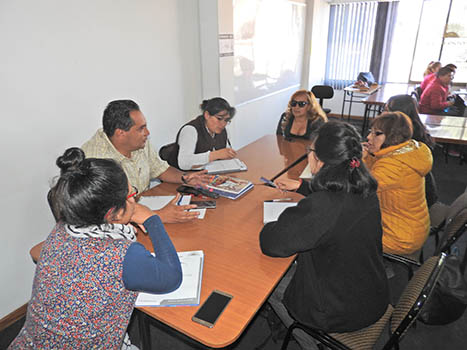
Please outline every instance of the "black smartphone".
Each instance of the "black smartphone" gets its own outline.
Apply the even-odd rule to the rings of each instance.
[[[202,201],[204,200],[199,201],[197,200],[193,200],[189,203],[197,205],[197,209],[212,209],[216,208],[216,201],[212,200],[208,200]]]
[[[219,195],[206,189],[200,188],[195,188],[190,186],[182,185],[175,189],[182,194],[187,194],[197,196],[201,195],[204,196],[216,199],[220,196]]]
[[[214,290],[205,301],[192,318],[193,321],[201,324],[210,328],[212,328],[226,307],[229,303],[233,296],[227,293],[218,290]]]

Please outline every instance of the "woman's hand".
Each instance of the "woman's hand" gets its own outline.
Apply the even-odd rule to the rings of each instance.
[[[369,153],[368,146],[368,142],[363,142],[361,143],[362,147],[362,159],[366,158],[367,157]]]
[[[284,179],[278,179],[275,181],[274,182],[278,189],[282,190],[283,191],[295,191],[300,187],[301,183],[301,181],[294,180],[286,178]]]
[[[224,148],[219,150],[213,151],[211,151],[209,155],[209,160],[212,161],[220,159],[230,159],[235,158],[237,154],[236,151],[231,148]]]

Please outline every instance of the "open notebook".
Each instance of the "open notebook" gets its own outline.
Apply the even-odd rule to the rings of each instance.
[[[221,160],[217,160],[209,163],[202,167],[198,168],[199,170],[204,169],[208,170],[208,174],[221,174],[233,172],[246,171],[247,167],[239,158],[235,158],[233,159]]]
[[[179,288],[171,293],[163,294],[155,294],[140,292],[135,302],[135,306],[188,306],[199,305],[200,301],[200,297],[202,280],[202,275],[204,260],[204,252],[200,250],[198,251],[177,252],[182,266],[183,280]]]

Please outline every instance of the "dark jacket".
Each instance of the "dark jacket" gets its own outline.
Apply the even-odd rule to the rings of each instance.
[[[202,153],[209,151],[221,149],[225,148],[227,144],[227,133],[225,129],[219,134],[215,134],[213,138],[208,132],[205,125],[204,116],[201,115],[185,124],[181,127],[177,134],[175,143],[170,144],[162,147],[159,152],[161,159],[165,160],[172,166],[180,169],[178,162],[179,147],[178,143],[179,135],[184,126],[191,125],[197,130],[198,137],[195,150],[195,154]]]
[[[275,257],[286,257],[297,253],[297,270],[284,295],[284,303],[292,317],[305,324],[330,332],[345,332],[361,329],[377,321],[385,312],[389,302],[388,285],[382,255],[382,236],[381,217],[378,199],[376,193],[365,199],[361,195],[336,192],[322,191],[311,193],[294,207],[288,208],[280,215],[278,221],[266,224],[260,234],[260,245],[264,254]],[[305,187],[301,186],[302,193]]]
[[[276,131],[276,135],[282,135],[286,138],[293,138],[310,139],[312,133],[318,129],[322,125],[326,122],[321,118],[318,118],[313,121],[307,120],[307,127],[306,131],[304,135],[295,135],[290,132],[294,119],[293,114],[284,129],[282,131],[282,123],[285,118],[286,114],[284,112],[280,117]]]

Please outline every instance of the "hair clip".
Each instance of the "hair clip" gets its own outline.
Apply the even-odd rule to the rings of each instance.
[[[360,167],[360,161],[355,157],[353,157],[350,162],[350,168],[352,169]]]

